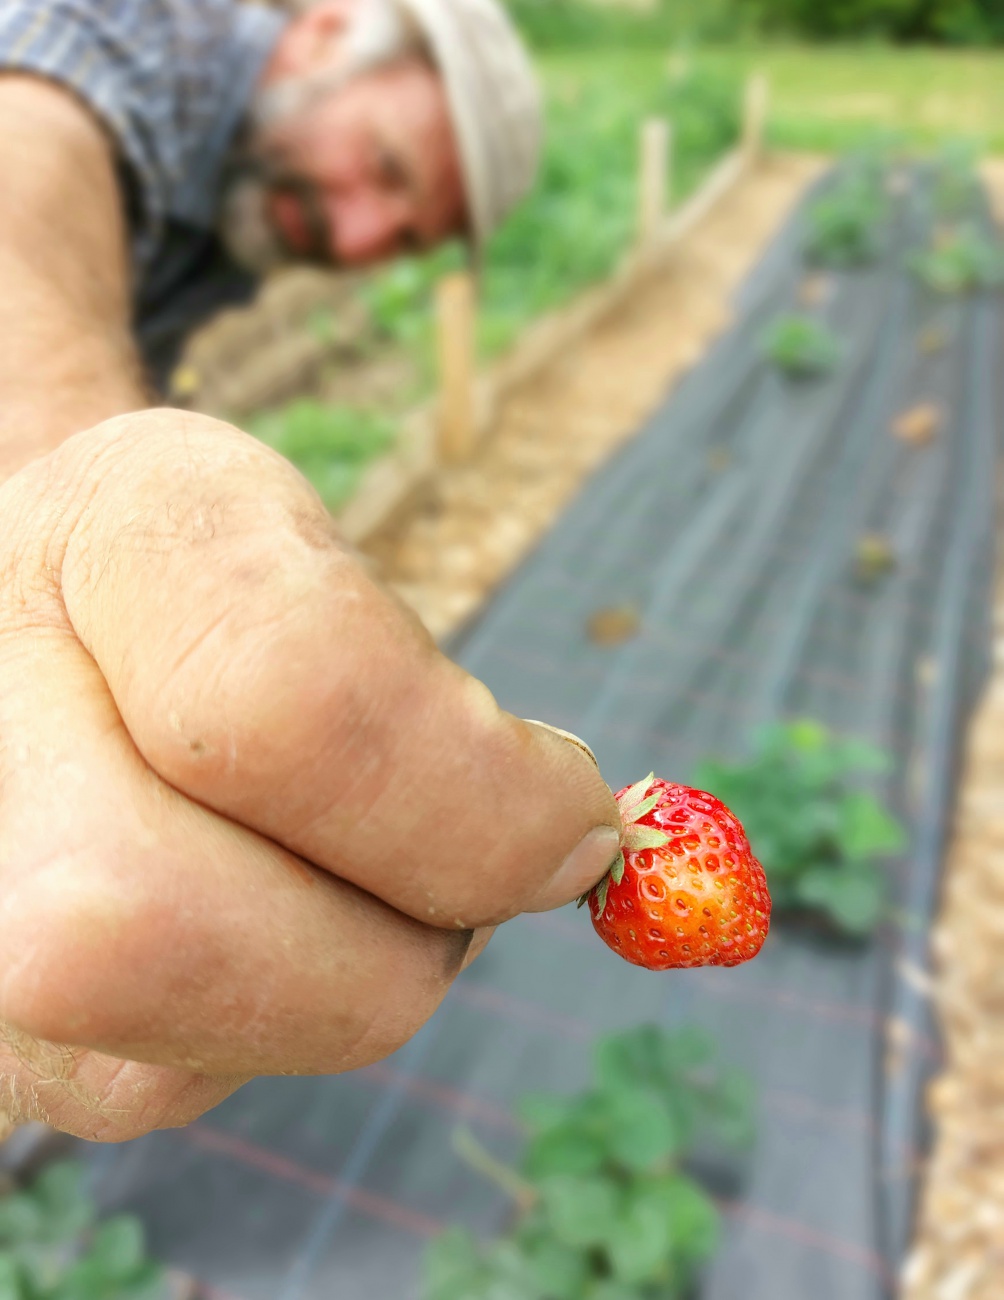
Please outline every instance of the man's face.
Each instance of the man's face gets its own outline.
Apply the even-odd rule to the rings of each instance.
[[[233,203],[225,225],[240,224],[241,213],[258,228],[247,260],[267,263],[292,258],[354,266],[428,247],[464,230],[465,200],[460,164],[443,84],[435,70],[419,57],[407,57],[357,76],[336,89],[309,98],[278,121],[256,129],[251,144],[253,171],[238,184],[240,203]],[[353,0],[334,0],[316,5],[284,32],[259,86],[259,94],[292,85],[305,76],[338,70]]]

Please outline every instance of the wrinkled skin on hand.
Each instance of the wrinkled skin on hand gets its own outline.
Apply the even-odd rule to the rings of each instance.
[[[600,877],[616,851],[618,812],[595,768],[574,746],[500,711],[487,690],[443,657],[420,626],[344,546],[314,492],[285,461],[239,431],[199,415],[157,410],[118,418],[74,437],[0,487],[0,1031],[0,1109],[93,1139],[116,1140],[191,1121],[255,1074],[339,1072],[368,1064],[399,1048],[433,1012],[452,981],[501,920],[570,901]],[[587,847],[557,874],[584,836]]]

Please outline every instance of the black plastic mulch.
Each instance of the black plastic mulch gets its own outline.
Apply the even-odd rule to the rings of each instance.
[[[904,271],[901,254],[928,230],[928,188],[917,183],[901,205],[885,261],[870,269],[834,275],[822,312],[845,342],[845,358],[834,376],[801,385],[781,379],[759,360],[761,326],[794,299],[801,276],[799,217],[789,225],[743,291],[737,324],[632,443],[594,478],[539,549],[454,649],[460,661],[489,684],[505,708],[568,728],[589,740],[615,788],[651,770],[684,780],[701,757],[742,753],[756,725],[781,716],[811,716],[893,752],[897,774],[882,790],[912,829],[912,849],[892,870],[897,918],[865,949],[827,945],[779,924],[760,958],[745,968],[652,976],[624,965],[596,941],[584,912],[524,918],[506,927],[451,993],[434,1021],[388,1064],[342,1078],[260,1080],[190,1129],[91,1153],[101,1198],[144,1213],[156,1252],[206,1281],[219,1300],[414,1300],[421,1248],[444,1224],[462,1222],[488,1235],[500,1229],[507,1205],[451,1152],[450,1135],[462,1119],[501,1157],[520,1150],[510,1104],[527,1090],[582,1087],[596,1034],[648,1019],[708,1027],[728,1059],[749,1069],[760,1087],[758,1144],[747,1162],[712,1172],[727,1224],[722,1248],[707,1278],[703,1300],[868,1300],[890,1294],[909,1236],[916,1162],[925,1142],[921,1087],[939,1057],[926,1000],[928,941],[964,723],[984,676],[988,653],[996,438],[1001,416],[999,299],[991,293],[938,298]],[[641,612],[641,634],[615,649],[594,645],[584,630],[596,609],[632,603]],[[944,407],[947,424],[928,447],[908,447],[888,432],[897,413],[925,400]],[[889,536],[897,566],[870,587],[853,575],[856,540],[866,531]]]

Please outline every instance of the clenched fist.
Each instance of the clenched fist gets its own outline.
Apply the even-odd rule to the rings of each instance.
[[[595,883],[618,851],[618,809],[592,763],[571,744],[500,711],[487,690],[442,656],[419,625],[347,552],[314,492],[282,458],[227,425],[183,412],[157,411],[119,417],[70,439],[0,487],[0,1108],[16,1118],[40,1117],[82,1137],[115,1140],[190,1121],[255,1074],[344,1071],[391,1053],[422,1025],[493,926],[517,913],[562,905]]]

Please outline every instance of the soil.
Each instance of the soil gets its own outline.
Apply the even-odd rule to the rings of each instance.
[[[681,244],[672,264],[624,310],[618,312],[503,407],[493,433],[472,461],[441,473],[425,497],[363,545],[379,573],[414,608],[434,636],[444,639],[469,617],[542,536],[587,476],[639,428],[675,381],[702,356],[712,339],[729,326],[732,295],[825,162],[809,155],[768,158],[749,174]]]
[[[172,396],[210,415],[240,421],[258,411],[308,394],[328,402],[378,409],[391,415],[404,413],[414,405],[422,382],[418,366],[407,350],[380,336],[360,297],[363,276],[295,266],[272,275],[250,305],[222,311],[191,337],[172,381]]]

